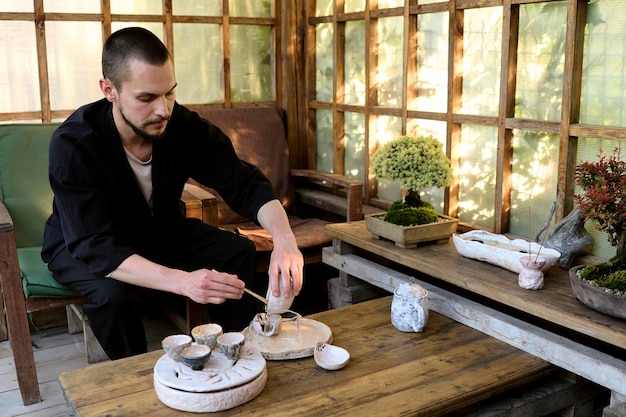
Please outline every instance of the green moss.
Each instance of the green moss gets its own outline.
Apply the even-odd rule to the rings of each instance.
[[[599,263],[601,264],[588,265],[582,269],[581,274],[581,278],[585,280],[595,280],[600,279],[607,276],[613,271],[613,267],[607,263]]]
[[[626,291],[626,271],[622,264],[616,264],[608,262],[598,264],[588,265],[581,270],[581,278],[590,281],[595,281],[598,286],[619,291]]]
[[[431,204],[421,199],[416,201],[411,201],[412,204],[404,203],[401,201],[396,201],[390,208],[385,215],[384,220],[397,225],[408,226],[432,223],[438,221],[438,215]]]
[[[603,287],[620,291],[626,291],[626,270],[621,270],[612,273],[606,277],[601,279],[597,280],[597,284],[602,287]]]

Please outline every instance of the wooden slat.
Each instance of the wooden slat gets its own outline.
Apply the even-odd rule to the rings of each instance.
[[[559,160],[558,165],[556,207],[554,221],[557,222],[564,218],[574,207],[573,196],[575,192],[575,174],[578,139],[571,136],[570,129],[572,123],[578,123],[580,118],[580,103],[581,99],[584,45],[584,37],[587,14],[587,0],[582,0],[568,2],[565,53],[564,76],[560,133]]]
[[[518,37],[519,25],[519,8],[511,6],[510,0],[505,0],[503,7],[503,28],[501,55],[500,100],[498,112],[498,126],[497,135],[498,150],[496,160],[496,179],[494,217],[495,224],[493,230],[497,233],[509,232],[510,223],[510,212],[512,181],[513,135],[512,129],[505,125],[508,117],[513,117],[515,111]]]

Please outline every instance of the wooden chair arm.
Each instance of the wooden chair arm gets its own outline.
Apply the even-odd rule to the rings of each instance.
[[[196,218],[202,220],[204,223],[212,225],[216,227],[219,225],[218,206],[218,202],[217,197],[202,188],[192,184],[187,183],[181,196],[180,207],[187,218]]]
[[[343,175],[314,170],[300,169],[292,169],[290,172],[292,177],[300,177],[319,182],[326,182],[345,189],[346,195],[345,200],[346,222],[362,220],[363,216],[362,206],[363,192],[363,183],[359,180],[354,179]],[[329,201],[328,197],[324,198],[323,194],[331,195],[320,191],[311,191],[304,193],[310,195],[307,203],[327,208],[332,212],[333,203]]]
[[[10,214],[2,201],[0,201],[0,232],[3,232],[13,230],[13,221]]]

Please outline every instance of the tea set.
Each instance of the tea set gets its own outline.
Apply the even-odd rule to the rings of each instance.
[[[269,290],[265,298],[255,294],[257,298],[264,300],[266,307],[265,312],[256,314],[248,327],[241,332],[225,332],[218,323],[206,323],[193,328],[190,335],[180,334],[168,336],[161,341],[165,354],[157,362],[154,369],[154,381],[155,391],[160,401],[173,408],[185,411],[198,412],[218,411],[235,407],[256,397],[264,389],[267,378],[266,360],[283,360],[311,356],[320,368],[331,371],[336,371],[346,366],[351,358],[346,349],[332,344],[332,331],[324,324],[303,316],[290,309],[294,297],[275,297]],[[427,291],[413,282],[399,285],[394,294],[391,309],[391,323],[399,330],[405,332],[422,332],[428,319]]]

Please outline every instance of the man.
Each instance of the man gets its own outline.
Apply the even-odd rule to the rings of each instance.
[[[147,348],[142,320],[136,310],[134,290],[143,287],[183,295],[199,303],[209,304],[212,321],[220,322],[227,330],[241,330],[255,314],[254,300],[242,296],[245,282],[255,278],[255,246],[244,238],[183,216],[177,206],[185,183],[190,177],[218,191],[233,209],[256,221],[272,235],[274,245],[269,268],[269,285],[274,295],[297,295],[302,287],[303,256],[298,249],[283,208],[275,196],[269,182],[258,169],[238,159],[228,138],[218,129],[175,101],[176,82],[172,58],[163,43],[153,34],[142,28],[127,28],[112,34],[103,47],[103,76],[99,84],[105,98],[76,110],[54,133],[50,144],[49,177],[54,196],[53,212],[46,225],[42,257],[57,280],[86,298],[84,309],[96,336],[111,360],[145,352]]]

